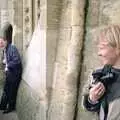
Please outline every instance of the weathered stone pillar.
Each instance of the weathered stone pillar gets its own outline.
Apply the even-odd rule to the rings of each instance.
[[[33,16],[32,20],[33,18],[33,27],[32,25],[33,29],[34,29],[38,22],[38,20],[40,16],[40,0],[32,0],[33,13],[32,18]]]
[[[0,24],[2,25],[0,25],[2,28],[7,21],[8,23],[8,0],[3,0],[5,1],[0,0],[0,11],[1,17]]]
[[[32,18],[33,20],[32,16],[33,18],[32,13],[32,9],[33,3],[32,5],[32,0],[23,0],[23,52],[25,52],[25,51],[29,45],[29,43],[30,43],[33,31],[32,24]]]
[[[29,45],[31,41],[32,34],[38,22],[38,20],[40,16],[40,5],[41,1],[39,0],[23,0],[23,49],[24,53],[25,51]]]
[[[39,21],[37,27],[36,27],[30,42],[29,46],[26,48],[24,58],[24,62],[23,79],[19,90],[18,103],[18,115],[21,120],[46,120],[47,102],[46,80],[46,39],[47,21],[47,14],[46,16],[47,10],[47,3],[45,0],[41,0],[40,5],[41,12]],[[25,34],[27,38],[26,38],[27,40],[32,30],[30,25],[31,21],[31,17],[27,22],[25,27],[28,31],[28,34]],[[27,17],[27,14],[30,15],[29,13],[31,10],[31,8],[25,4],[26,6],[27,13],[26,16]],[[26,28],[27,27],[29,28]]]
[[[97,34],[93,31],[96,31],[96,29],[99,25],[99,16],[100,18],[99,14],[101,13],[99,13],[100,7],[99,9],[100,5],[100,1],[102,0],[86,0],[86,6],[85,10],[86,12],[86,16],[85,31],[86,31],[84,44],[83,57],[81,73],[80,80],[79,97],[78,101],[77,112],[77,116],[76,120],[96,120],[96,114],[94,114],[90,112],[87,112],[84,108],[83,110],[82,99],[82,94],[84,85],[89,81],[87,80],[91,78],[90,77],[91,73],[96,66],[98,66],[98,62],[99,64],[97,57],[97,52],[94,42],[94,37]]]
[[[48,92],[47,91],[48,95],[48,101],[50,102],[51,95],[51,91],[53,79],[53,78],[54,62],[56,58],[57,49],[58,37],[59,28],[60,20],[62,5],[62,1],[56,0],[48,0],[47,3],[47,30],[46,45],[46,61],[47,69],[46,80],[47,80],[46,84]]]
[[[77,99],[77,80],[80,68],[80,64],[81,52],[83,45],[84,24],[84,13],[85,1],[81,0],[64,0],[62,4],[62,8],[60,26],[58,36],[57,50],[56,57],[54,64],[54,75],[52,89],[52,93],[51,100],[48,112],[48,120],[73,120],[75,115],[75,110]]]
[[[14,0],[13,0],[10,6],[9,4],[9,7],[11,7],[9,12],[9,16],[11,15],[13,17],[9,17],[10,19],[13,26],[13,44],[15,44],[19,51],[22,57],[23,45],[23,1],[21,0],[22,1]]]

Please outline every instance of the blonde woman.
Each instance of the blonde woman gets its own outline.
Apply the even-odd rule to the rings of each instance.
[[[97,45],[98,49],[98,55],[103,66],[111,66],[111,73],[113,73],[113,74],[112,78],[109,78],[110,76],[106,79],[104,76],[104,82],[100,81],[103,80],[102,76],[101,74],[99,78],[98,76],[98,80],[96,83],[93,76],[93,81],[89,89],[88,94],[85,94],[83,97],[83,104],[85,108],[89,111],[96,112],[98,113],[99,120],[120,120],[120,26],[118,25],[113,25],[105,27],[101,30],[98,36],[98,41]],[[103,72],[103,69],[97,70]],[[101,72],[98,72],[98,73],[99,74]],[[110,82],[111,81],[112,79],[112,82]],[[110,83],[109,85],[109,81]]]

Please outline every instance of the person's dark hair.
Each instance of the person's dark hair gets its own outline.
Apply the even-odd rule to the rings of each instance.
[[[10,25],[9,23],[8,28],[6,31],[6,39],[10,44],[12,41],[12,36],[13,28],[11,24]]]
[[[7,41],[8,43],[12,43],[12,38],[13,28],[11,24],[10,23],[6,23],[0,31],[0,37]]]

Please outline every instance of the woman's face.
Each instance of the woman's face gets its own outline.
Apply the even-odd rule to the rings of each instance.
[[[110,46],[108,42],[105,40],[100,40],[97,46],[98,48],[98,56],[99,56],[101,61],[103,65],[108,64],[114,65],[116,62],[118,58],[118,51],[117,53],[118,49],[117,48]]]
[[[6,41],[2,38],[0,38],[0,48],[5,48],[6,46]]]

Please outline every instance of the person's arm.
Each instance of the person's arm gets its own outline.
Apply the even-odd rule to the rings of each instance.
[[[105,91],[105,89],[104,85],[100,82],[96,84],[90,84],[90,82],[89,82],[84,86],[83,97],[82,102],[84,103],[82,103],[85,109],[89,111],[99,112],[97,111],[99,111],[101,102],[100,99],[103,95]]]
[[[8,70],[9,69],[17,67],[15,66],[21,63],[21,61],[19,53],[16,47],[15,46],[11,46],[10,51],[10,56],[11,58],[7,63]]]
[[[100,106],[100,102],[99,101],[95,102],[92,102],[89,97],[90,90],[92,81],[92,77],[90,76],[89,75],[89,79],[86,83],[83,88],[82,95],[82,104],[85,110],[86,109],[88,111],[95,112],[99,111]]]
[[[100,108],[100,101],[98,101],[94,102],[90,100],[89,95],[84,95],[83,98],[83,105],[86,110],[93,112],[98,112]]]
[[[100,101],[98,101],[94,102],[90,100],[89,95],[91,87],[91,80],[89,80],[85,85],[83,89],[82,98],[82,104],[85,109],[92,112],[96,112],[99,111],[100,105]]]

